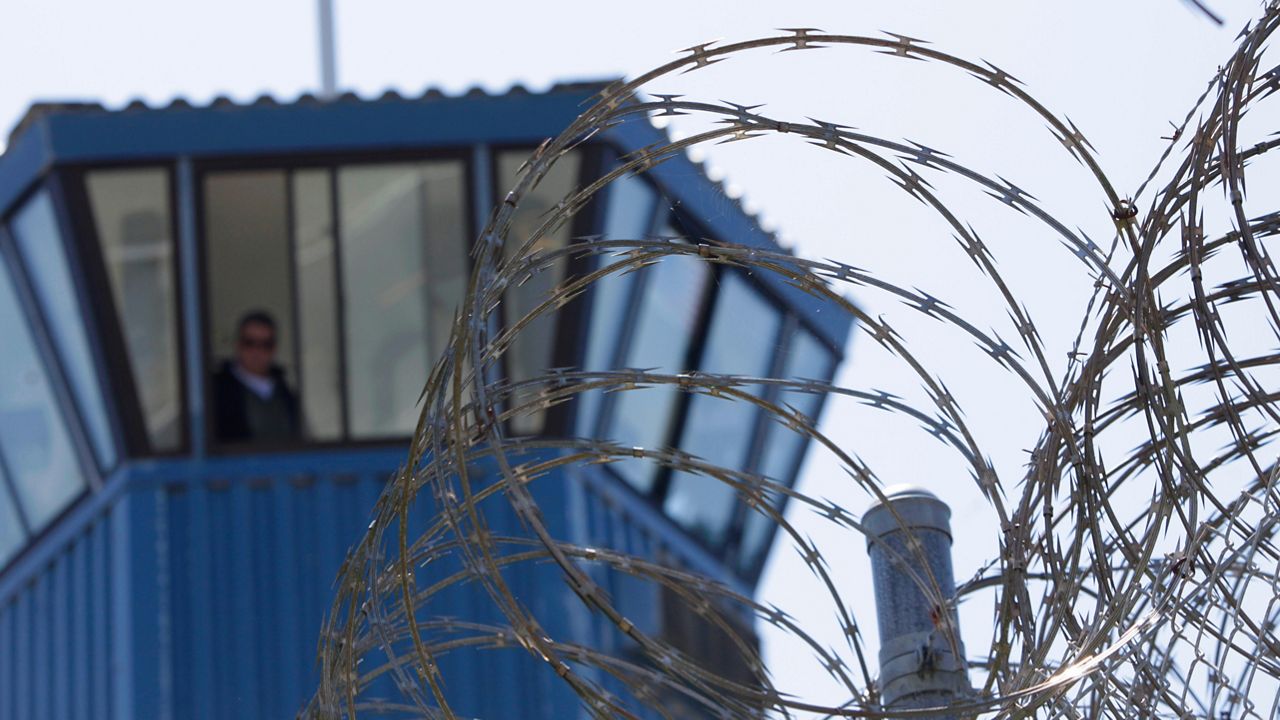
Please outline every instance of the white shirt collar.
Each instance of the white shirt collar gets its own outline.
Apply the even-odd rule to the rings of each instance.
[[[268,400],[274,391],[275,382],[272,377],[264,377],[252,374],[247,371],[237,363],[232,363],[232,371],[235,376],[241,383],[262,400]]]

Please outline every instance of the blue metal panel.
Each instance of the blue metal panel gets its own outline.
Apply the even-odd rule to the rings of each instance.
[[[129,582],[117,582],[117,587],[125,587],[132,613],[133,661],[135,683],[132,707],[135,717],[151,717],[159,719],[165,714],[163,692],[170,684],[168,674],[171,649],[161,631],[163,587],[161,583],[167,563],[167,539],[162,533],[158,519],[168,510],[164,506],[164,495],[154,489],[130,494],[131,514],[129,521],[131,528],[128,551],[132,555]]]
[[[343,548],[339,546],[339,540],[336,536],[337,516],[335,489],[330,477],[318,477],[311,494],[315,501],[314,512],[316,532],[311,550],[315,553],[316,571],[310,578],[308,593],[311,600],[312,613],[304,627],[304,635],[311,640],[314,654],[315,641],[321,629],[323,619],[326,615],[332,598],[333,580],[337,573]]]
[[[15,201],[24,194],[48,167],[52,160],[48,146],[49,140],[46,126],[40,121],[29,127],[7,147],[0,157],[0,213],[7,213]]]
[[[89,584],[92,601],[92,625],[91,629],[93,666],[92,675],[92,705],[95,713],[107,718],[112,718],[112,682],[107,670],[111,665],[110,649],[111,625],[110,603],[112,579],[109,573],[110,527],[109,515],[104,515],[90,526],[91,550],[91,578]]]
[[[191,492],[185,487],[167,493],[166,506],[168,510],[167,526],[170,568],[169,577],[168,599],[172,671],[170,698],[173,707],[191,707],[193,650],[191,632],[177,632],[178,628],[190,628],[192,623],[191,614],[191,584],[188,574],[191,561],[189,537],[191,530]]]
[[[47,553],[50,561],[33,569],[0,604],[0,690],[0,717],[30,718],[35,702],[45,703],[47,717],[153,717],[200,718],[289,717],[303,704],[316,683],[315,650],[322,615],[327,609],[344,549],[366,528],[371,507],[402,451],[390,449],[362,452],[160,461],[127,468],[128,489],[100,513],[81,517],[82,526]],[[600,489],[613,480],[601,474],[584,484],[559,471],[531,485],[554,535],[651,556],[660,544],[685,564],[696,568],[709,559],[661,517],[636,513],[642,506]],[[441,659],[457,711],[483,717],[572,717],[580,714],[577,700],[551,670],[516,647],[507,650],[459,651]],[[581,626],[581,608],[552,564],[530,565],[503,574],[554,638],[577,642],[598,641],[613,629],[590,618]],[[501,620],[483,587],[472,583],[450,589],[419,610],[424,616]],[[500,496],[488,501],[486,516],[494,533],[521,533],[517,516]],[[425,495],[412,514],[411,535],[420,534],[431,517],[431,502]],[[420,569],[420,583],[430,583],[461,567],[455,560]],[[618,602],[625,602],[626,582],[600,575]],[[390,676],[371,688],[370,696],[394,694]],[[480,468],[477,480],[492,476],[492,469]],[[490,691],[498,681],[512,692]]]
[[[147,687],[137,687],[137,681],[146,679],[138,671],[140,666],[145,667],[147,661],[137,662],[148,654],[148,648],[136,647],[135,626],[137,616],[132,610],[133,602],[140,601],[145,604],[149,599],[131,596],[129,584],[117,580],[132,577],[133,570],[146,570],[147,560],[141,552],[134,554],[130,542],[132,532],[131,523],[140,519],[140,513],[133,512],[137,495],[130,494],[122,498],[110,511],[111,525],[109,557],[109,571],[116,582],[110,582],[109,613],[112,631],[110,637],[111,661],[114,672],[111,679],[114,687],[113,711],[116,716],[123,718],[136,716],[137,705],[135,695],[146,693]]]
[[[16,643],[13,627],[16,616],[14,605],[10,602],[0,602],[0,720],[15,720],[16,714],[13,703],[15,699],[14,674],[17,660]]]
[[[230,513],[225,529],[228,542],[224,546],[230,553],[228,587],[231,596],[225,604],[234,614],[226,629],[232,642],[227,656],[234,664],[234,672],[227,677],[232,684],[227,697],[232,699],[235,710],[227,717],[243,717],[245,710],[256,709],[258,702],[257,674],[260,669],[256,664],[258,623],[255,614],[256,596],[262,589],[255,586],[251,572],[251,553],[256,553],[258,549],[251,541],[253,528],[250,516],[249,487],[245,481],[232,483],[227,505]]]
[[[34,589],[30,585],[18,594],[17,600],[15,626],[15,648],[14,663],[17,669],[15,680],[15,717],[27,718],[31,716],[35,700],[33,696],[33,615]]]
[[[52,698],[50,684],[52,666],[50,629],[52,617],[50,588],[51,574],[47,569],[37,579],[32,590],[34,600],[32,620],[33,628],[33,642],[31,660],[32,686],[29,716],[35,720],[47,720],[50,716]]]
[[[177,108],[115,112],[71,112],[46,116],[55,163],[70,163],[148,159],[175,155],[207,156],[374,151],[384,149],[470,145],[479,142],[502,143],[537,143],[562,131],[585,107],[585,103],[600,87],[591,85],[541,94],[490,96],[482,94],[422,100],[341,101],[329,103],[275,105],[263,104],[217,108]]]
[[[196,702],[208,705],[215,720],[226,720],[233,716],[235,684],[231,676],[238,659],[233,653],[232,636],[235,630],[232,626],[232,579],[230,575],[229,551],[230,537],[226,532],[229,522],[229,495],[224,479],[218,479],[206,495],[210,541],[209,587],[210,607],[208,622],[212,639],[208,645],[198,646],[197,652],[212,651],[210,695],[195,698]],[[201,623],[198,615],[192,622]]]
[[[252,652],[248,658],[255,669],[256,676],[251,687],[254,698],[254,714],[260,717],[285,717],[290,713],[272,707],[272,689],[279,686],[280,665],[275,662],[271,648],[279,642],[273,637],[276,631],[275,618],[278,612],[279,596],[273,576],[276,566],[272,561],[276,559],[273,503],[274,497],[269,488],[256,485],[247,489],[249,521],[247,525],[251,532],[247,543],[249,554],[249,575],[248,586],[251,591],[249,612],[251,613]]]
[[[0,600],[11,596],[20,590],[21,586],[39,573],[43,567],[54,560],[57,555],[114,503],[124,486],[124,474],[117,470],[112,480],[107,482],[103,490],[80,499],[54,524],[45,530],[39,541],[27,548],[0,576]]]
[[[310,478],[309,484],[291,488],[295,537],[296,562],[298,569],[298,594],[301,600],[298,604],[295,626],[298,630],[299,645],[295,648],[296,657],[306,661],[301,670],[304,693],[312,688],[311,678],[325,600],[320,591],[323,586],[318,580],[321,572],[321,564],[318,549],[321,533],[318,528],[317,511],[317,497],[314,491],[314,478]]]
[[[277,629],[273,661],[278,671],[276,704],[271,714],[276,717],[286,717],[297,709],[295,700],[305,696],[303,683],[306,676],[307,660],[310,656],[304,652],[303,643],[304,634],[299,632],[298,613],[301,603],[296,526],[293,519],[292,489],[287,481],[278,481],[270,490],[274,502],[272,522],[276,533],[275,537],[272,591],[276,602],[273,623]]]
[[[89,566],[89,552],[90,536],[86,533],[77,537],[71,550],[70,571],[70,586],[72,619],[70,624],[71,698],[70,716],[76,720],[87,720],[91,719],[90,680],[91,675],[90,626],[89,612],[90,607]]]
[[[183,619],[186,624],[174,627],[174,635],[189,638],[186,648],[189,654],[175,661],[175,666],[187,667],[191,692],[186,706],[192,717],[206,720],[210,717],[211,707],[208,700],[213,693],[213,659],[207,649],[213,647],[212,616],[211,549],[208,492],[204,486],[186,488],[188,509],[187,526],[189,534],[185,547],[186,581],[189,612]],[[175,584],[179,579],[175,572]]]
[[[741,579],[732,574],[717,558],[680,530],[657,509],[647,502],[637,500],[633,492],[599,465],[582,468],[581,477],[586,486],[589,503],[607,502],[626,513],[626,523],[645,536],[650,548],[645,557],[655,557],[658,547],[668,552],[684,566],[709,578],[722,583],[739,593],[750,595],[750,590]],[[636,554],[627,548],[616,548]]]
[[[51,718],[69,718],[71,648],[67,631],[71,622],[69,576],[70,557],[68,553],[60,557],[53,569],[52,578],[52,590],[50,619],[52,634],[50,647],[52,656],[51,677],[52,681]]]
[[[211,485],[187,480],[168,488],[168,542],[175,571],[168,595],[173,638],[174,716],[192,717],[207,710],[210,717],[280,717],[294,714],[316,683],[314,656],[321,617],[332,594],[332,584],[349,536],[359,537],[384,472],[339,476],[291,473],[268,476],[242,473],[238,478],[219,472]],[[361,489],[362,479],[369,479],[370,489]]]
[[[168,494],[160,490],[154,490],[150,493],[156,504],[154,515],[155,581],[150,589],[155,599],[155,640],[159,651],[157,659],[157,720],[173,720],[173,638],[171,598],[172,574],[172,555],[170,547]]]

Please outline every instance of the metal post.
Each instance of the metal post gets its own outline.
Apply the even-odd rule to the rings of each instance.
[[[336,55],[334,23],[333,0],[318,0],[318,40],[321,69],[321,82],[320,97],[324,99],[333,99],[336,95]]]
[[[207,453],[207,441],[210,434],[206,430],[206,377],[203,365],[205,331],[201,301],[197,216],[196,206],[198,190],[192,157],[180,156],[176,162],[177,244],[179,267],[179,282],[177,286],[181,297],[182,326],[184,334],[181,340],[185,353],[187,408],[192,457],[203,459]]]
[[[863,516],[872,568],[880,642],[880,685],[884,707],[896,709],[944,706],[970,692],[957,617],[952,603],[955,593],[951,556],[950,510],[947,505],[922,487],[901,484],[885,489],[887,503],[874,503]],[[934,582],[940,594],[933,594]]]

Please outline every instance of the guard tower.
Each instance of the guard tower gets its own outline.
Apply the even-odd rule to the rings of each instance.
[[[441,349],[469,271],[469,243],[532,149],[568,125],[604,85],[587,83],[530,91],[360,99],[187,103],[108,110],[91,103],[36,104],[17,126],[0,161],[0,671],[0,718],[281,718],[297,713],[314,688],[317,635],[345,549],[359,538],[386,479],[403,462],[421,386]],[[655,367],[827,379],[840,362],[850,320],[779,280],[697,263],[670,262],[621,277],[588,299],[576,317],[532,328],[505,368],[512,375],[552,366]],[[772,528],[726,492],[645,466],[620,464],[582,469],[558,518],[580,539],[679,563],[750,593],[770,544]],[[519,433],[591,432],[632,445],[675,445],[711,460],[794,481],[806,441],[743,403],[730,412],[675,392],[646,398],[628,393],[583,400],[574,411],[527,419]],[[710,237],[772,249],[772,239],[691,162],[681,156],[615,186],[550,243],[594,233],[621,238],[664,234]],[[302,415],[298,437],[265,443],[227,440],[215,421],[212,376],[235,351],[238,320],[249,310],[265,310],[276,322],[275,356]],[[459,666],[449,676],[471,698],[456,709],[478,717],[571,717],[580,711],[546,679],[506,678]],[[663,139],[647,123],[628,123],[601,133],[561,162],[530,199],[530,213],[608,170],[620,155]],[[621,593],[650,632],[680,635],[680,618],[664,612],[661,599]],[[816,417],[822,398],[798,394],[778,399]],[[549,603],[569,592],[562,584],[527,589]],[[464,616],[467,607],[432,608],[441,615]],[[736,331],[744,315],[755,324],[750,335]],[[521,692],[492,692],[494,681]]]

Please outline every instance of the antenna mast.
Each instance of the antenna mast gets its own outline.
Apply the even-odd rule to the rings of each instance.
[[[332,99],[337,95],[336,84],[336,56],[333,7],[333,0],[318,0],[318,28],[319,36],[318,40],[321,69],[321,79],[320,98],[325,99]]]

